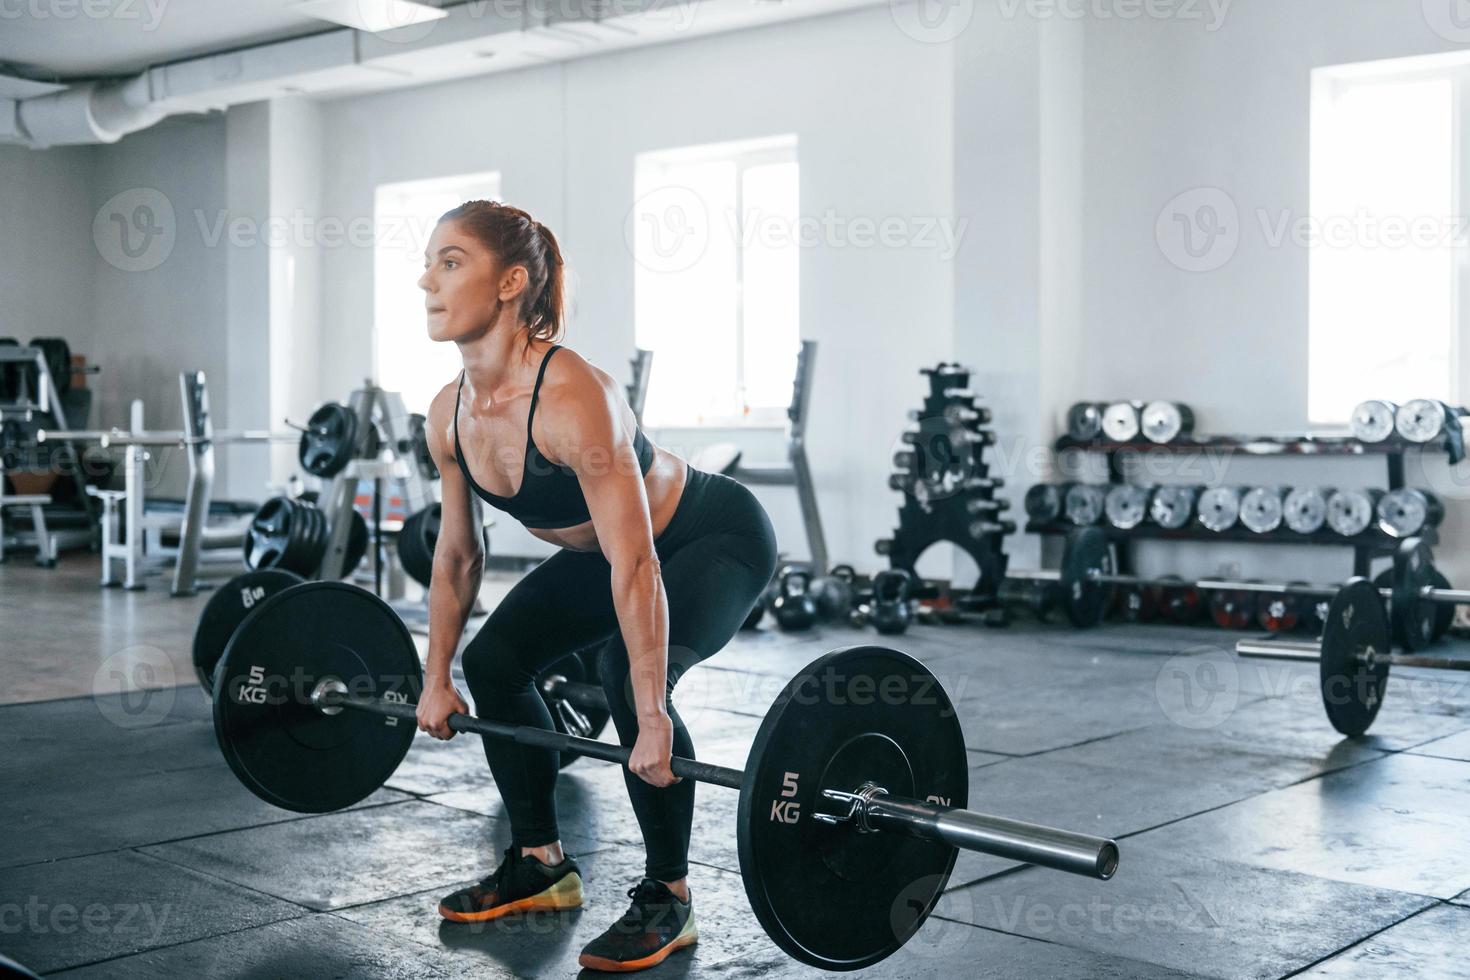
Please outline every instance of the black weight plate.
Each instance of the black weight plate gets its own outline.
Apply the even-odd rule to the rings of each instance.
[[[212,693],[214,671],[233,633],[249,613],[264,600],[277,593],[303,582],[301,577],[291,572],[278,569],[266,569],[243,573],[221,586],[210,598],[203,609],[193,640],[192,659],[200,684],[206,692]]]
[[[308,473],[324,478],[334,477],[344,469],[356,453],[357,415],[351,409],[336,402],[326,402],[317,408],[309,418],[298,444],[298,460]]]
[[[1435,620],[1432,640],[1437,642],[1447,634],[1454,622],[1456,606],[1446,603],[1434,603],[1435,609]],[[1432,567],[1430,576],[1432,585],[1439,590],[1449,590],[1453,587],[1447,577],[1436,567]]]
[[[968,764],[960,724],[948,695],[924,665],[905,654],[877,646],[857,646],[831,652],[810,664],[788,683],[763,720],[748,756],[739,802],[738,845],[741,871],[751,908],[769,936],[790,955],[807,964],[829,970],[854,970],[877,963],[900,948],[919,929],[939,898],[956,860],[957,849],[942,842],[889,833],[861,834],[849,825],[830,826],[812,819],[813,812],[840,813],[842,805],[821,799],[825,788],[851,792],[870,780],[895,795],[965,807],[968,799]]]
[[[343,578],[350,578],[364,558],[368,549],[369,539],[369,532],[365,518],[355,508],[351,513],[352,526],[346,548],[343,567]]]
[[[441,504],[435,503],[412,515],[406,520],[400,533],[398,547],[399,559],[406,573],[414,580],[425,587],[429,586],[432,574],[433,554],[440,527],[442,514]]]
[[[274,568],[281,563],[291,542],[293,504],[288,498],[276,497],[268,500],[259,508],[253,518],[244,538],[244,561],[247,568],[258,569]]]
[[[1069,536],[1063,558],[1061,584],[1068,615],[1073,625],[1079,628],[1090,628],[1100,624],[1111,602],[1112,588],[1096,580],[1090,573],[1097,570],[1106,573],[1112,572],[1112,561],[1109,543],[1105,532],[1097,528],[1082,528]]]
[[[1408,538],[1399,544],[1394,557],[1391,607],[1390,618],[1394,639],[1408,651],[1419,651],[1425,649],[1433,642],[1439,605],[1422,597],[1423,589],[1433,585],[1433,564],[1431,550],[1418,538]]]
[[[1390,652],[1391,634],[1387,616],[1376,586],[1362,578],[1353,578],[1332,598],[1323,628],[1320,665],[1320,688],[1324,706],[1330,722],[1337,731],[1350,737],[1363,734],[1371,725],[1381,705],[1389,673],[1388,663],[1365,664],[1358,653],[1370,651],[1381,656]]]
[[[422,689],[421,667],[413,640],[399,617],[381,600],[364,590],[338,582],[311,582],[281,592],[261,602],[236,631],[215,674],[214,717],[216,737],[231,769],[252,792],[273,805],[300,813],[331,812],[355,804],[380,788],[408,751],[416,729],[414,722],[347,708],[330,717],[309,704],[309,695],[322,678],[337,677],[354,694],[416,703]]]
[[[409,415],[409,455],[421,476],[426,480],[432,481],[439,479],[439,473],[427,443],[426,416],[417,413]]]
[[[70,390],[72,374],[71,365],[71,354],[69,345],[64,338],[45,337],[33,339],[29,345],[42,351],[58,395],[64,395]],[[33,382],[32,388],[33,394],[37,389]]]
[[[13,401],[18,397],[19,381],[23,368],[17,362],[0,362],[0,401],[8,402]],[[18,339],[11,337],[0,337],[0,346],[19,347]]]

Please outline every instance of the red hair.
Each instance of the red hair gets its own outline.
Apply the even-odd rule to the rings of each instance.
[[[550,230],[519,208],[486,200],[471,200],[445,213],[439,220],[456,222],[491,251],[507,266],[519,265],[526,268],[529,282],[521,300],[521,318],[527,328],[527,347],[532,340],[558,341],[565,330],[564,265],[558,243]]]

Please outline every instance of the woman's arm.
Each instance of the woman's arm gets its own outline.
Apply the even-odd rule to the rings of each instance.
[[[550,390],[551,410],[536,415],[552,458],[575,471],[588,507],[601,551],[611,566],[611,592],[630,663],[630,681],[640,734],[628,768],[652,785],[665,786],[677,781],[669,768],[673,728],[666,708],[668,623],[667,602],[653,540],[652,525],[642,472],[632,440],[621,422],[623,405],[617,387],[579,357],[570,357],[562,364],[553,361],[552,370],[561,376]],[[549,391],[543,386],[543,405]]]
[[[449,739],[454,733],[446,726],[449,713],[468,713],[468,707],[452,683],[449,670],[481,584],[484,560],[480,506],[467,487],[445,435],[451,425],[457,390],[452,384],[442,390],[431,405],[425,428],[428,448],[441,476],[442,519],[433,557],[431,584],[428,597],[429,639],[424,691],[419,703],[418,718],[419,728],[438,738]]]

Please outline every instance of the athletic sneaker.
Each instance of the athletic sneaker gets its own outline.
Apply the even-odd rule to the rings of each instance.
[[[579,957],[579,964],[586,969],[614,972],[631,972],[655,966],[676,950],[695,944],[699,938],[692,907],[692,896],[688,903],[680,901],[664,883],[645,877],[638,885],[627,892],[633,903],[627,912],[605,932],[586,946]]]
[[[514,856],[518,847],[507,848],[502,864],[477,884],[455,891],[440,901],[438,911],[444,919],[456,922],[483,922],[514,912],[574,908],[582,905],[582,884],[579,868],[569,854],[557,865],[548,866],[532,855]]]

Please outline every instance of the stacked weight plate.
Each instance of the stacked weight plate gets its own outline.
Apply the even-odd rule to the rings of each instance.
[[[330,537],[330,528],[325,514],[310,503],[285,497],[275,497],[265,502],[253,517],[244,542],[244,559],[246,567],[252,570],[279,569],[305,577],[313,577],[321,565]],[[351,574],[367,552],[368,532],[365,520],[354,510],[352,514],[353,526],[348,542],[344,574]]]

